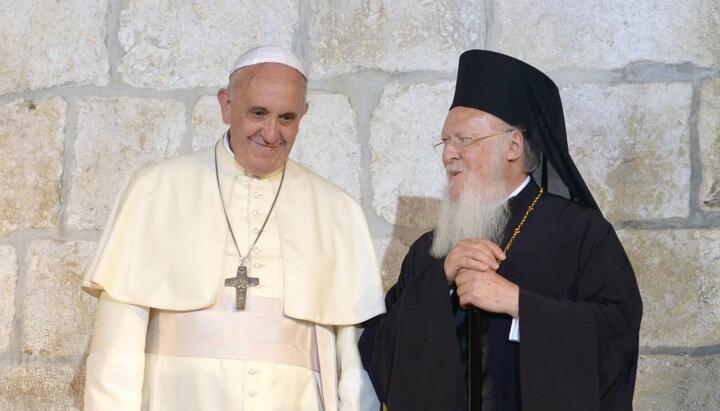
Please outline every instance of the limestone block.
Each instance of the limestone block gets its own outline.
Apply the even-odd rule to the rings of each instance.
[[[16,366],[0,365],[0,409],[7,411],[25,411],[29,410],[58,411],[83,410],[83,391],[85,376],[85,369],[70,366],[54,365],[38,365]]]
[[[384,291],[386,291],[396,283],[401,270],[402,262],[410,248],[397,238],[384,239],[374,240],[375,249],[380,267]]]
[[[497,43],[490,44],[493,49],[505,52],[544,69],[571,67],[615,69],[634,62],[645,61],[674,64],[690,61],[702,66],[718,66],[720,62],[720,32],[717,28],[720,21],[720,3],[713,0],[692,0],[683,3],[658,0],[635,2],[612,0],[600,2],[579,2],[571,0],[560,0],[549,3],[513,0],[495,2],[494,14],[497,22]]]
[[[15,309],[15,294],[18,272],[18,266],[16,250],[12,245],[0,245],[0,353],[8,348],[13,334]]]
[[[700,153],[702,168],[702,180],[700,188],[700,207],[706,210],[720,210],[720,79],[714,79],[704,86],[702,90],[698,124]]]
[[[263,44],[276,44],[290,49],[298,31],[299,19],[299,7],[298,0],[227,2],[223,0],[211,0],[200,2],[188,2],[177,0],[130,0],[123,3],[120,18],[119,41],[125,53],[117,70],[123,82],[136,86],[162,89],[185,88],[199,86],[221,86],[227,84],[229,72],[237,57],[248,48]]]
[[[109,74],[109,62],[105,42],[107,34],[106,16],[109,2],[88,2],[81,0],[56,1],[52,0],[40,0],[29,2],[5,2],[0,13],[0,94],[40,89],[70,83],[101,86],[108,84]]]
[[[454,81],[417,84],[390,84],[384,90],[371,121],[371,134],[369,144],[372,157],[372,184],[374,192],[373,207],[389,223],[412,227],[428,228],[434,226],[437,207],[446,183],[445,174],[440,156],[432,148],[432,144],[440,140],[442,128],[454,90]]]
[[[690,189],[689,119],[692,91],[691,85],[683,83],[664,84],[628,84],[611,86],[592,84],[565,86],[562,90],[570,153],[604,214],[612,221],[681,217],[688,217]]]
[[[342,95],[323,93],[308,93],[309,111],[302,120],[299,133],[297,137],[290,157],[322,176],[326,178],[361,202],[361,188],[360,184],[361,164],[361,147],[358,131],[358,121],[347,97]]]
[[[27,254],[27,275],[24,299],[24,326],[23,351],[29,354],[46,357],[62,355],[82,355],[86,353],[91,334],[96,300],[81,290],[82,277],[92,257],[96,244],[91,242],[71,241],[66,242],[49,239],[40,239],[29,243]]]
[[[714,355],[695,357],[658,355],[656,356],[641,356],[638,365],[638,374],[635,391],[634,408],[638,410],[649,411],[684,410],[715,410],[720,409],[720,393],[717,389],[720,384],[719,369],[720,371],[720,356]]]
[[[668,229],[664,230],[623,230],[618,232],[630,260],[635,270],[643,301],[644,308],[639,345],[652,347],[665,346],[688,347],[714,345],[720,340],[720,229]]]
[[[16,230],[52,227],[58,225],[63,166],[64,147],[63,143],[67,104],[60,96],[40,101],[16,100],[0,106],[0,176],[0,237]]]
[[[403,0],[396,1],[382,0],[359,1],[345,0],[311,0],[311,18],[309,24],[308,58],[311,78],[328,77],[365,70],[376,69],[392,72],[424,70],[434,70],[452,72],[456,71],[457,59],[463,50],[483,45],[485,28],[485,11],[484,2],[479,0],[460,1],[456,0],[438,2]]]
[[[186,123],[184,106],[179,101],[124,97],[110,98],[90,97],[78,102],[78,132],[75,148],[76,158],[72,173],[72,185],[69,193],[68,210],[68,224],[78,229],[99,229],[105,224],[110,209],[122,185],[134,170],[144,165],[177,154]]]
[[[195,106],[192,113],[192,122],[193,138],[192,147],[194,151],[213,146],[229,127],[223,123],[219,104],[217,99],[214,95],[202,97]]]

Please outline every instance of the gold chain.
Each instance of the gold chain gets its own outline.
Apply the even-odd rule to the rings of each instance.
[[[509,249],[517,235],[520,233],[521,229],[530,213],[533,211],[534,207],[544,191],[541,186],[539,192],[526,211],[524,215],[518,225],[514,230],[512,235],[508,242],[504,248],[504,252],[506,255]]]

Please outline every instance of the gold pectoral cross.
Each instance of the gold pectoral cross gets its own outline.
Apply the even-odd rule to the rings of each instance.
[[[252,287],[259,286],[259,279],[257,278],[247,276],[247,268],[243,265],[239,265],[236,276],[231,278],[226,278],[224,282],[225,286],[231,286],[235,288],[236,292],[236,310],[245,310],[247,290],[248,287]]]

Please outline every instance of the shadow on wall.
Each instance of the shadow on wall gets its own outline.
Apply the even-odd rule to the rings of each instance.
[[[383,285],[386,290],[396,283],[405,256],[410,245],[422,234],[434,228],[436,221],[436,214],[441,199],[428,197],[398,196],[397,208],[394,229],[391,235],[389,244],[387,245],[380,264],[383,275]]]

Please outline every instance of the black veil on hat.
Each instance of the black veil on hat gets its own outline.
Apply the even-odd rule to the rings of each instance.
[[[542,72],[524,62],[500,53],[484,50],[470,50],[463,53],[460,57],[454,98],[450,109],[459,106],[477,109],[492,114],[511,125],[525,128],[525,136],[543,155],[542,186],[547,189],[547,160],[551,164],[557,174],[567,188],[570,198],[579,203],[600,210],[576,167],[569,153],[562,105],[558,89],[554,82]]]

